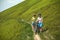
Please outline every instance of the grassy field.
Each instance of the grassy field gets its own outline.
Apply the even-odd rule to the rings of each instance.
[[[60,16],[60,0],[37,0],[39,1],[35,0],[27,0],[15,6],[4,11],[0,13],[0,40],[33,40],[33,31],[32,33],[31,25],[29,25],[29,24],[22,21],[21,22],[22,19],[28,22],[31,22],[31,18],[33,14],[37,14],[36,15],[39,13],[41,13],[43,17],[44,21],[44,25],[43,28],[47,28],[49,29],[45,32],[44,32],[41,34],[40,35],[42,39],[43,40],[60,40],[60,18],[59,20]]]

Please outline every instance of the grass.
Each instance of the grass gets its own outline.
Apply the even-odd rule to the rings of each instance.
[[[21,21],[17,19],[18,20],[14,19],[10,19],[12,20],[9,20],[2,24],[0,28],[0,40],[28,40],[26,39],[33,40],[33,34],[31,28],[32,27],[28,24]],[[1,30],[2,30],[2,31],[1,32]],[[24,32],[24,30],[25,30],[25,31]],[[1,34],[2,34],[2,35],[1,36]],[[4,38],[5,39],[3,39],[3,38]]]
[[[23,19],[28,22],[31,22],[31,18],[33,14],[34,14],[38,15],[36,14],[41,13],[43,17],[44,21],[44,27],[42,28],[47,28],[49,29],[45,32],[44,32],[41,34],[40,35],[42,39],[43,40],[60,40],[60,18],[59,20],[60,16],[59,12],[60,14],[60,8],[59,10],[60,6],[60,0],[37,0],[39,1],[35,0],[27,0],[15,6],[4,11],[0,13],[0,40],[33,40],[33,33],[31,27],[32,26],[26,23],[21,21],[21,19]],[[48,37],[48,38],[47,39],[47,37]]]

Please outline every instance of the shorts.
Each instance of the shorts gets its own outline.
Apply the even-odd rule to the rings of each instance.
[[[37,27],[40,27],[40,29],[43,25],[42,21],[41,23],[37,23]]]
[[[32,26],[35,27],[36,25],[36,23],[34,22],[32,22]]]

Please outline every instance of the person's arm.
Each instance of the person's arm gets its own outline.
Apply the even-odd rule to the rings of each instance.
[[[38,19],[37,17],[36,23],[38,23]]]

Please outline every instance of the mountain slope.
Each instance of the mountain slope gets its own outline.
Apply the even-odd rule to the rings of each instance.
[[[49,29],[45,32],[41,34],[40,35],[42,39],[43,40],[60,40],[60,18],[59,20],[60,16],[59,12],[60,14],[60,8],[59,10],[60,6],[60,0],[37,0],[39,1],[35,0],[27,0],[23,2],[22,3],[15,6],[0,13],[0,40],[29,40],[33,40],[33,36],[32,32],[31,27],[30,25],[26,23],[21,21],[22,19],[28,22],[31,22],[31,18],[33,14],[34,14],[38,15],[36,14],[41,13],[43,17],[44,21],[44,27],[42,28],[47,28]],[[4,38],[5,39],[3,39],[3,38]],[[27,39],[27,38],[28,38],[29,39]]]

